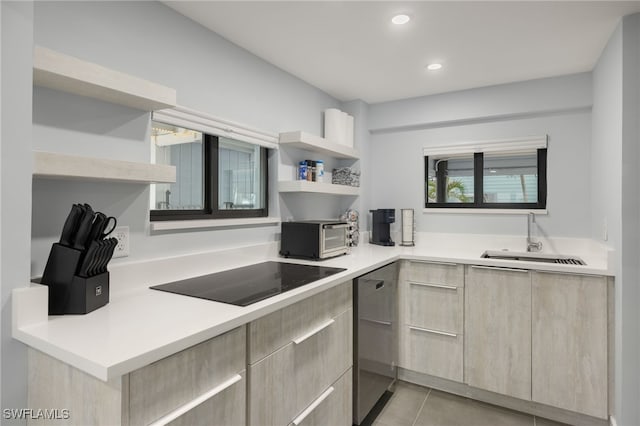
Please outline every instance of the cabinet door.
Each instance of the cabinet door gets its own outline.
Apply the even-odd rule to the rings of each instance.
[[[245,418],[246,406],[245,402],[246,382],[243,371],[224,382],[210,393],[216,393],[202,402],[196,403],[192,403],[193,407],[166,423],[167,418],[162,419],[151,426],[157,426],[166,424],[168,426],[213,426],[217,425],[232,426],[242,426],[246,425]]]
[[[463,380],[463,336],[451,333],[411,326],[404,326],[403,331],[406,335],[406,347],[403,352],[404,356],[401,360],[401,366],[406,369],[460,382]]]
[[[293,339],[311,329],[324,323],[351,308],[352,304],[352,282],[348,281],[332,288],[265,316],[257,319],[248,325],[248,353],[249,364],[253,364],[286,345]]]
[[[180,407],[206,395],[237,375],[245,369],[246,345],[245,326],[238,328],[137,370],[129,374],[129,421],[132,426],[146,425],[167,415]],[[244,417],[237,420],[242,424]],[[237,390],[239,386],[233,386]]]
[[[328,388],[310,405],[291,422],[290,426],[352,426],[352,369],[350,369]]]
[[[352,365],[352,338],[353,310],[349,309],[320,329],[312,329],[295,338],[287,345],[256,363],[249,366],[249,425],[287,425],[316,399]]]
[[[409,282],[407,288],[408,299],[407,300],[408,310],[407,317],[407,324],[450,333],[462,334],[464,298],[464,288],[446,285],[438,285]]]
[[[533,376],[532,399],[538,402],[602,418],[607,418],[607,391],[608,387],[607,372],[607,287],[606,277],[600,277],[536,272],[533,276],[533,310],[532,314],[533,328],[533,338],[532,370]]]
[[[464,269],[463,265],[445,263],[412,261],[402,263],[400,291],[400,312],[402,324],[400,330],[400,352],[399,365],[406,369],[459,382],[463,382],[463,351]]]
[[[465,312],[465,381],[472,386],[527,400],[531,399],[531,284],[530,273],[525,270],[471,266],[467,268]]]
[[[464,265],[442,262],[425,262],[411,261],[407,262],[408,270],[406,276],[409,281],[433,284],[442,284],[450,286],[464,287]]]

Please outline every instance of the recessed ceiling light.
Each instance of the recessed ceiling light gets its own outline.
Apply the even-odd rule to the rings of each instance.
[[[442,68],[442,64],[438,63],[431,63],[433,64],[429,64],[426,68],[431,71],[433,71],[438,70]]]
[[[410,17],[407,15],[403,14],[399,14],[399,15],[394,16],[391,21],[395,24],[398,25],[403,25],[409,22],[410,21]]]

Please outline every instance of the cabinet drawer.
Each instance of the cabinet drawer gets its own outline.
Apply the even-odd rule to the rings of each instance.
[[[314,334],[313,329],[305,330],[297,337],[292,338],[286,346],[256,363],[249,366],[249,425],[287,425],[306,408],[352,365],[352,309],[348,309]]]
[[[146,425],[161,418],[169,413],[203,395],[230,379],[245,369],[246,343],[245,327],[243,326],[144,367],[129,374],[129,409],[131,425]]]
[[[268,315],[250,323],[248,327],[249,339],[249,364],[254,363],[284,346],[306,331],[322,324],[351,308],[352,304],[352,283],[349,281]]]
[[[463,334],[446,333],[415,327],[405,326],[404,331],[407,335],[406,340],[407,344],[401,362],[403,368],[414,371],[460,382],[463,380]]]
[[[410,261],[408,267],[407,277],[409,281],[433,284],[437,284],[460,287],[464,287],[464,266],[452,263],[424,262]]]
[[[237,426],[244,426],[246,409],[245,402],[245,392],[246,386],[245,371],[242,372],[225,381],[209,392],[210,396],[206,394],[197,400],[188,405],[194,407],[185,411],[180,408],[176,410],[178,416],[172,419],[174,412],[164,418],[151,424],[151,426],[210,426],[214,425]]]
[[[350,426],[352,422],[352,369],[349,369],[335,382],[328,388],[291,422],[289,426]]]
[[[409,305],[407,323],[411,325],[429,329],[461,334],[463,330],[464,288],[460,287],[408,282],[407,301]]]

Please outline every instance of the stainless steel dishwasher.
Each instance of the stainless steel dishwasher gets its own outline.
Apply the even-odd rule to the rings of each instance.
[[[396,375],[397,353],[397,322],[396,318],[397,300],[397,278],[398,272],[396,262],[373,271],[354,280],[354,331],[353,408],[353,424],[360,425],[376,404],[395,381]]]

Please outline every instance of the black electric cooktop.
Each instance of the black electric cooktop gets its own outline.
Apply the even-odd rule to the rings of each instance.
[[[310,265],[305,265],[272,261],[257,264],[192,278],[150,287],[152,289],[241,306],[246,306],[265,299],[346,270],[347,269]]]

